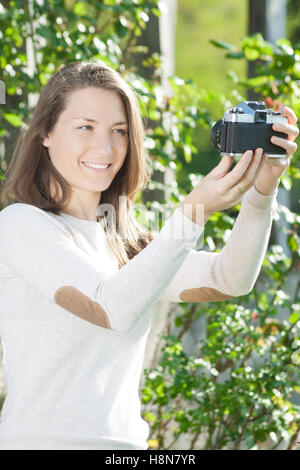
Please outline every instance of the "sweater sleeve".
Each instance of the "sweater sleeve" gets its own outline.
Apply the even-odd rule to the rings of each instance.
[[[241,208],[232,230],[225,245],[220,252],[209,252],[204,250],[198,251],[191,249],[177,272],[170,283],[160,297],[159,301],[192,302],[198,302],[221,301],[249,293],[252,289],[258,277],[267,248],[272,226],[272,221],[278,207],[276,198],[278,189],[271,195],[263,195],[253,186],[244,196],[241,203]]]
[[[74,314],[100,326],[121,332],[127,332],[134,326],[139,317],[155,303],[180,267],[190,249],[194,248],[199,237],[204,229],[204,225],[196,224],[184,215],[178,207],[173,214],[165,223],[163,227],[151,243],[117,272],[112,275],[94,259],[77,246],[66,228],[58,221],[44,211],[32,205],[23,203],[14,203],[4,208],[0,213],[0,261],[30,286],[50,301]]]

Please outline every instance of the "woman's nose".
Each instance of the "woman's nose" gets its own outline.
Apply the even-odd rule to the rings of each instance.
[[[111,140],[110,136],[104,133],[99,133],[95,135],[95,136],[92,143],[92,149],[95,154],[104,155],[110,154],[112,153],[112,149]]]

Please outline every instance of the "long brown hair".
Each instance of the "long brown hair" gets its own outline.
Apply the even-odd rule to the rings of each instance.
[[[139,107],[137,95],[120,74],[100,61],[91,62],[79,61],[62,65],[42,90],[35,108],[29,120],[29,125],[22,129],[16,143],[10,164],[3,178],[0,200],[4,207],[15,202],[27,203],[55,214],[62,212],[69,194],[69,184],[57,170],[49,158],[48,149],[42,144],[43,140],[54,127],[60,115],[66,107],[69,94],[76,90],[88,87],[98,87],[114,91],[120,96],[126,111],[129,127],[129,137],[128,150],[123,164],[109,187],[101,193],[101,204],[108,204],[113,206],[115,211],[115,223],[110,222],[109,232],[106,216],[99,217],[98,221],[102,224],[106,232],[109,246],[118,260],[120,267],[144,248],[153,239],[153,235],[141,226],[135,218],[134,201],[137,193],[145,187],[151,176],[150,158],[144,146],[144,126]],[[53,186],[56,190],[55,199],[53,195]],[[119,204],[121,198],[124,204]]]

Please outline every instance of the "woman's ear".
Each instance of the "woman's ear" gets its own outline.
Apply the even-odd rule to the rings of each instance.
[[[50,146],[49,145],[49,137],[48,136],[46,137],[42,140],[42,145],[46,147]]]

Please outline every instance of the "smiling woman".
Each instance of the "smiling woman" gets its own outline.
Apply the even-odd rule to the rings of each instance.
[[[138,317],[159,294],[162,281],[152,279],[151,266],[147,277],[156,285],[133,307],[130,285],[132,276],[121,270],[155,238],[137,223],[133,209],[136,194],[145,186],[150,177],[150,161],[144,146],[144,131],[137,96],[117,72],[100,62],[72,62],[60,68],[43,89],[26,129],[22,130],[2,186],[1,200],[4,208],[0,213],[0,276],[1,280],[0,335],[6,361],[4,366],[7,395],[1,415],[0,432],[0,449],[145,449],[148,426],[139,414],[140,406],[137,392],[144,341],[137,342],[148,328],[149,315],[145,324],[137,322]],[[145,263],[161,257],[161,242],[157,241],[150,253],[146,254]],[[99,303],[99,296],[116,301],[116,323],[109,312],[112,306]],[[142,263],[136,281],[137,299],[141,293],[145,268]],[[188,244],[188,240],[176,247],[177,256],[171,255],[177,266]],[[169,276],[172,270],[167,262],[161,276]],[[18,387],[15,383],[22,383],[22,392]],[[130,271],[137,271],[134,264]]]
[[[106,240],[121,266],[138,253],[153,239],[152,234],[141,227],[133,215],[133,205],[137,193],[146,186],[151,174],[151,163],[144,145],[144,129],[139,107],[137,96],[117,72],[101,62],[96,63],[88,62],[73,62],[61,67],[42,90],[40,97],[29,123],[28,129],[21,132],[14,151],[10,165],[4,177],[1,193],[1,201],[4,207],[13,202],[20,202],[30,204],[55,214],[64,213],[82,219],[100,222],[109,235]],[[101,207],[113,207],[114,214],[103,215]],[[98,166],[108,164],[107,169]]]
[[[71,189],[67,203],[62,211],[79,218],[96,221],[96,214],[101,198],[101,193],[108,188],[124,163],[128,150],[128,125],[125,107],[119,95],[114,91],[93,87],[88,87],[73,92],[69,95],[65,110],[61,113],[57,122],[53,129],[43,141],[43,145],[48,148],[50,159],[55,167],[70,185]],[[93,118],[75,117],[80,110],[97,117],[97,120]],[[77,122],[93,122],[95,126],[87,125],[77,126]]]

